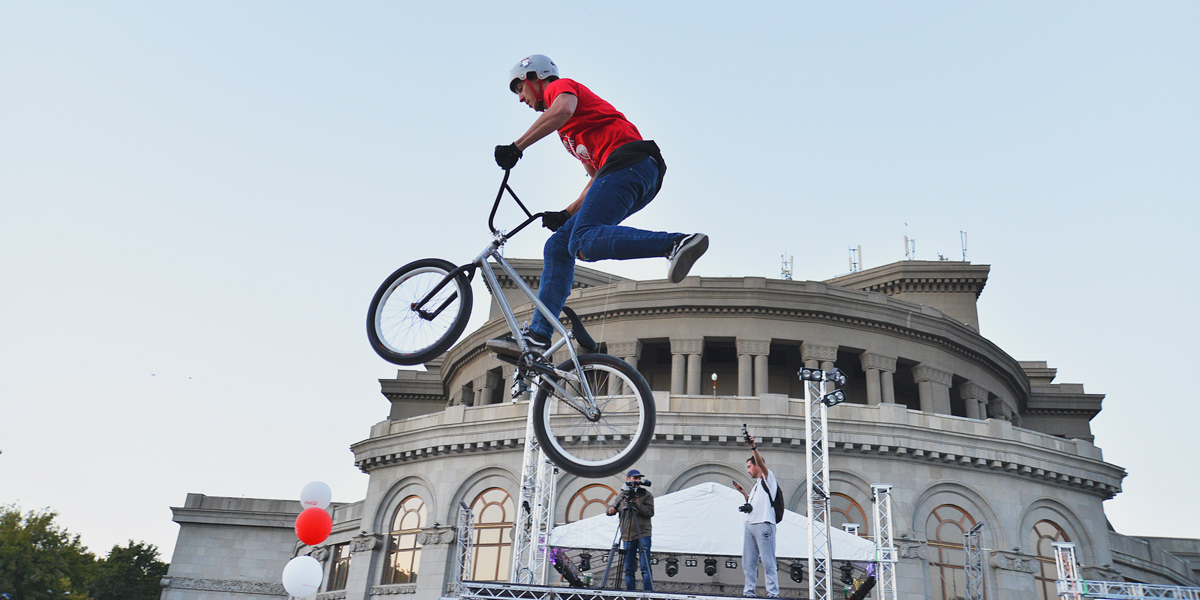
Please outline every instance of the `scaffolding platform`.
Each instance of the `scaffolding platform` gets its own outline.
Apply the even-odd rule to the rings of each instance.
[[[443,597],[443,600],[621,600],[727,600],[741,596],[731,596],[650,592],[604,589],[588,589],[557,586],[546,586],[491,582],[464,581],[458,584],[457,595]]]

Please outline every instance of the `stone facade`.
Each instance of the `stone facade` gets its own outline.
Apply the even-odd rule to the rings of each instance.
[[[1125,470],[1104,461],[1088,426],[1104,399],[1076,384],[1055,384],[1054,371],[1043,362],[1017,361],[980,335],[974,302],[985,285],[988,267],[964,263],[911,261],[822,282],[690,277],[676,286],[663,281],[627,281],[581,267],[569,302],[606,351],[638,367],[653,389],[659,417],[654,441],[636,467],[654,480],[656,496],[702,483],[744,479],[745,449],[738,426],[747,423],[785,491],[789,509],[804,512],[804,408],[798,368],[838,368],[847,374],[847,402],[830,410],[829,434],[833,523],[858,522],[861,535],[872,536],[870,484],[892,484],[901,598],[950,598],[960,594],[962,529],[981,521],[987,556],[985,582],[988,598],[1036,598],[1045,593],[1045,539],[1075,541],[1084,573],[1090,577],[1195,586],[1200,541],[1132,538],[1115,534],[1107,526],[1102,502],[1120,492]],[[164,598],[250,598],[279,593],[275,588],[246,588],[277,581],[282,565],[295,553],[313,553],[330,575],[320,598],[354,598],[398,594],[433,600],[453,582],[454,528],[460,504],[479,504],[487,493],[516,499],[528,399],[510,402],[511,371],[483,350],[483,342],[504,332],[504,323],[494,318],[419,372],[405,371],[380,383],[391,410],[354,446],[355,465],[371,477],[364,500],[334,509],[335,533],[319,549],[299,546],[287,527],[271,529],[271,502],[189,496],[186,509],[174,509],[182,530]],[[556,523],[589,516],[621,477],[587,481],[564,474],[557,479]],[[211,548],[243,548],[276,569],[227,569],[231,564],[206,559]],[[724,569],[702,582],[710,590],[738,590],[740,569]],[[654,571],[661,588],[697,591],[695,577],[667,578],[662,560]],[[536,289],[540,262],[518,261],[522,279]],[[190,587],[192,580],[223,580],[222,571],[238,590]],[[402,527],[395,524],[410,506],[421,506],[421,518]],[[785,596],[798,597],[800,587],[785,581]],[[415,562],[415,581],[408,572],[405,561]]]

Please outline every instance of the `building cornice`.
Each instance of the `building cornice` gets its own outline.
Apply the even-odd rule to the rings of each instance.
[[[899,405],[864,406],[843,404],[829,420],[829,449],[831,456],[848,455],[930,463],[943,467],[986,471],[1077,490],[1109,500],[1118,493],[1126,471],[1101,460],[1095,447],[1083,441],[1064,439],[1014,427],[996,420],[980,421],[910,411]],[[526,403],[468,409],[458,423],[444,423],[438,414],[389,424],[388,431],[353,445],[356,466],[365,473],[404,463],[417,463],[453,455],[492,452],[521,453],[524,444]],[[803,452],[803,402],[788,400],[788,415],[675,411],[659,410],[653,446],[739,449],[740,435],[711,433],[729,430],[728,422],[750,422],[763,447]],[[716,402],[723,398],[674,396],[667,404]]]
[[[957,261],[900,261],[893,263],[841,276],[824,281],[829,284],[852,289],[881,293],[889,296],[902,293],[923,292],[950,293],[970,293],[977,299],[987,283],[990,266]]]
[[[788,281],[749,277],[745,278],[690,278],[679,285],[660,281],[628,281],[610,286],[577,290],[568,298],[568,303],[588,325],[608,321],[688,317],[745,317],[772,318],[785,321],[830,323],[843,327],[886,334],[934,346],[980,366],[1004,382],[1011,391],[1018,408],[1025,409],[1030,393],[1029,381],[1018,362],[976,331],[947,317],[937,309],[874,293],[845,289],[818,282]],[[485,351],[482,344],[504,330],[503,320],[494,319],[461,341],[447,353],[442,376],[444,382],[453,381],[459,372]]]

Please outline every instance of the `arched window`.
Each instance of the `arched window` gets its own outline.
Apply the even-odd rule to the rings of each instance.
[[[511,562],[511,539],[513,522],[515,518],[514,504],[511,497],[505,490],[498,488],[490,488],[479,494],[472,503],[471,508],[475,516],[475,554],[471,579],[477,581],[502,581],[507,580]]]
[[[832,493],[830,500],[830,523],[832,527],[840,528],[847,523],[853,523],[859,526],[858,532],[861,537],[868,537],[870,524],[867,519],[865,512],[857,502],[847,495],[839,493]]]
[[[565,522],[569,523],[597,515],[604,514],[609,504],[616,497],[616,492],[609,486],[602,484],[593,484],[585,487],[573,495],[568,503]]]
[[[416,539],[419,532],[426,522],[426,508],[420,497],[413,495],[404,499],[396,509],[391,525],[382,583],[387,584],[412,583],[416,581],[420,562],[421,546]]]
[[[966,588],[964,562],[965,558],[964,546],[965,534],[976,522],[969,513],[955,505],[941,505],[933,510],[927,520],[926,527],[926,534],[931,552],[930,559],[931,586],[935,600],[950,600],[954,598],[966,597]]]
[[[1063,529],[1052,521],[1042,520],[1035,524],[1029,535],[1029,546],[1035,555],[1037,570],[1035,576],[1039,600],[1054,600],[1058,599],[1056,582],[1057,578],[1057,569],[1054,550],[1052,544],[1056,542],[1070,542]]]

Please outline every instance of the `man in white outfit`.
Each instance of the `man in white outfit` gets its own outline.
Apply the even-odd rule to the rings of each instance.
[[[768,470],[762,457],[758,452],[753,436],[747,436],[753,454],[747,461],[747,473],[756,481],[749,493],[734,481],[735,488],[746,498],[749,509],[745,517],[743,553],[742,558],[745,581],[742,595],[755,598],[759,563],[762,562],[766,581],[765,586],[768,598],[778,598],[780,593],[776,560],[776,531],[775,512],[771,502],[778,490],[778,484],[773,473]]]

